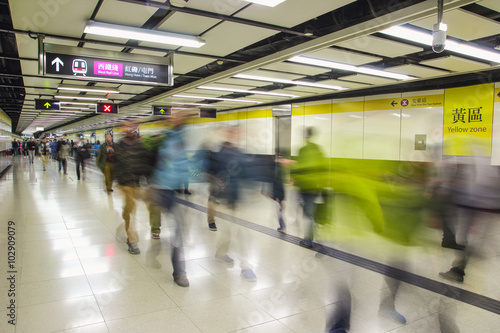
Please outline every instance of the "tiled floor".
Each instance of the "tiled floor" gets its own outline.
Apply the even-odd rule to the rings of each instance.
[[[73,163],[68,165],[69,176],[59,175],[54,161],[44,173],[38,158],[32,166],[24,158],[16,157],[13,166],[0,181],[0,213],[3,229],[0,233],[0,268],[2,272],[0,302],[4,314],[0,318],[0,332],[93,332],[155,332],[192,333],[196,332],[307,333],[324,332],[326,317],[338,307],[337,287],[345,283],[349,285],[353,299],[351,332],[369,333],[374,332],[440,332],[439,314],[455,327],[451,332],[500,332],[500,316],[473,305],[460,302],[408,284],[402,284],[397,296],[396,307],[409,320],[405,326],[378,315],[379,296],[387,292],[383,275],[308,250],[281,239],[239,226],[219,218],[217,232],[208,231],[205,212],[183,206],[185,220],[185,251],[190,288],[182,288],[173,283],[169,239],[171,216],[164,216],[161,240],[150,240],[146,205],[139,203],[136,217],[142,254],[134,256],[127,252],[121,215],[122,197],[118,190],[108,196],[103,190],[102,177],[98,171],[88,169],[86,180],[76,181]],[[422,246],[404,249],[386,244],[368,235],[338,238],[330,236],[328,245],[381,262],[404,261],[406,270],[437,281],[437,273],[447,269],[453,257],[453,252],[438,247],[439,231],[430,229],[422,234]],[[484,236],[477,236],[480,241],[488,245],[479,257],[471,259],[465,283],[453,285],[498,300],[500,296],[499,263],[500,229],[498,224]],[[221,211],[272,229],[278,227],[274,203],[261,195],[258,188],[246,188],[246,199],[237,212],[232,212],[221,207]],[[240,276],[239,257],[234,248],[229,251],[236,260],[233,268],[214,259],[215,246],[225,232],[245,240],[249,250],[246,256],[258,277],[256,282],[247,282]],[[9,295],[7,235],[9,219],[16,222],[15,298]],[[289,234],[301,236],[304,230],[294,199],[294,193],[290,193],[285,216]],[[206,205],[206,187],[200,184],[191,184],[194,195],[186,199],[201,205]],[[16,326],[9,325],[6,307],[15,299]],[[338,206],[336,219],[346,219],[348,208]]]

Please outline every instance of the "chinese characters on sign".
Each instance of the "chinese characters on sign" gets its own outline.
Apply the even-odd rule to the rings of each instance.
[[[445,94],[443,138],[443,155],[468,156],[491,156],[491,145],[493,118],[493,102],[494,84],[483,84],[474,86],[446,89]]]
[[[482,107],[478,107],[480,108],[458,108],[454,110],[453,109],[452,115],[453,113],[453,123],[457,123],[460,122],[465,124],[467,121],[467,123],[476,122],[482,122],[482,116],[481,111]]]

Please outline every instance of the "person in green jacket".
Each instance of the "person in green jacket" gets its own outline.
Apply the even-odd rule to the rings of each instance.
[[[99,168],[103,173],[105,178],[106,191],[107,191],[109,195],[113,191],[112,186],[115,176],[113,160],[114,158],[114,143],[111,134],[105,134],[105,143],[101,145],[98,152],[96,161]]]
[[[312,142],[311,139],[314,134],[314,130],[311,126],[306,129],[306,143],[299,151],[296,162],[291,167],[291,175],[296,185],[299,189],[303,205],[303,210],[304,214],[309,221],[309,225],[304,238],[299,245],[309,248],[313,248],[313,240],[315,219],[314,218],[316,208],[315,199],[320,194],[322,189],[328,185],[328,163],[319,145]]]

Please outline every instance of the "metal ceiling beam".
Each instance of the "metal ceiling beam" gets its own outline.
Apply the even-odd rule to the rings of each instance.
[[[286,60],[296,55],[307,53],[326,48],[341,42],[347,41],[355,38],[371,34],[398,24],[402,24],[436,15],[436,4],[435,0],[429,0],[403,8],[385,15],[378,17],[369,20],[312,40],[289,48],[247,63],[187,84],[133,105],[147,105],[197,87],[201,85],[206,85],[218,80],[229,78],[239,73],[257,69],[264,66]],[[448,0],[444,6],[445,11],[461,7],[474,2],[477,0]],[[129,106],[122,108],[126,110]]]
[[[281,32],[294,35],[311,38],[315,38],[314,36],[306,35],[305,33],[296,31],[279,26],[251,20],[241,18],[217,13],[200,10],[192,8],[188,8],[175,6],[170,3],[168,0],[167,3],[163,3],[155,1],[133,0],[118,0],[120,1],[134,4],[144,6],[148,6],[171,11],[176,12],[205,17],[211,18],[219,20],[232,22],[240,24],[262,28]]]
[[[27,35],[34,39],[33,35],[40,34],[48,38],[51,38],[63,40],[88,43],[104,45],[120,47],[127,47],[123,43],[104,41],[101,40],[87,39],[80,38],[54,34],[50,34],[18,29],[13,29],[0,28],[0,32],[12,33],[17,34]],[[239,63],[244,63],[245,61],[223,57],[214,56],[214,55],[203,54],[192,52],[181,51],[169,49],[160,48],[137,45],[133,47],[135,48],[148,51],[158,52],[173,53],[183,55],[187,55],[208,58],[216,60],[220,60]]]

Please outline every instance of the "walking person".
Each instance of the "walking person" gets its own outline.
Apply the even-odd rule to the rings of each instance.
[[[90,149],[88,145],[82,137],[76,147],[75,163],[76,167],[77,180],[80,180],[80,178],[85,176],[85,160],[89,158],[90,158]],[[80,171],[81,168],[81,173]]]
[[[40,151],[43,167],[43,171],[46,171],[46,166],[49,156],[51,150],[50,145],[50,144],[45,137],[42,141],[40,149]]]
[[[105,184],[107,193],[109,194],[113,192],[112,185],[115,177],[114,166],[114,143],[111,134],[105,134],[105,142],[100,147],[97,155],[96,162],[97,165],[103,173],[105,178]]]
[[[182,183],[187,178],[188,168],[191,162],[187,158],[184,140],[185,132],[185,123],[190,114],[178,112],[172,115],[171,119],[172,127],[168,130],[159,150],[157,158],[156,167],[153,173],[152,182],[157,189],[158,201],[159,205],[174,215],[175,227],[170,240],[171,248],[171,259],[173,267],[173,277],[176,284],[182,287],[189,287],[189,282],[186,272],[184,255],[183,250],[183,234],[184,220],[182,216],[176,195],[176,191],[181,189]]]
[[[147,151],[140,141],[139,130],[139,124],[135,122],[124,122],[125,132],[125,137],[114,145],[114,159],[115,173],[120,189],[124,196],[124,204],[122,214],[125,224],[125,230],[127,234],[128,252],[134,255],[140,254],[140,250],[138,246],[139,238],[135,225],[135,219],[136,201],[144,196],[141,188],[140,181],[147,171],[148,167]]]
[[[51,143],[50,141],[51,157],[51,159],[54,161],[56,161],[57,149],[57,140],[55,139],[53,139]]]
[[[62,169],[65,175],[67,175],[67,158],[69,155],[70,148],[68,143],[63,139],[58,142],[57,149],[57,157],[59,161],[59,172],[60,174]]]
[[[28,143],[27,142],[27,146],[26,144],[28,151],[29,163],[32,164],[34,163],[34,157],[36,148],[36,144],[33,138],[33,136]]]

